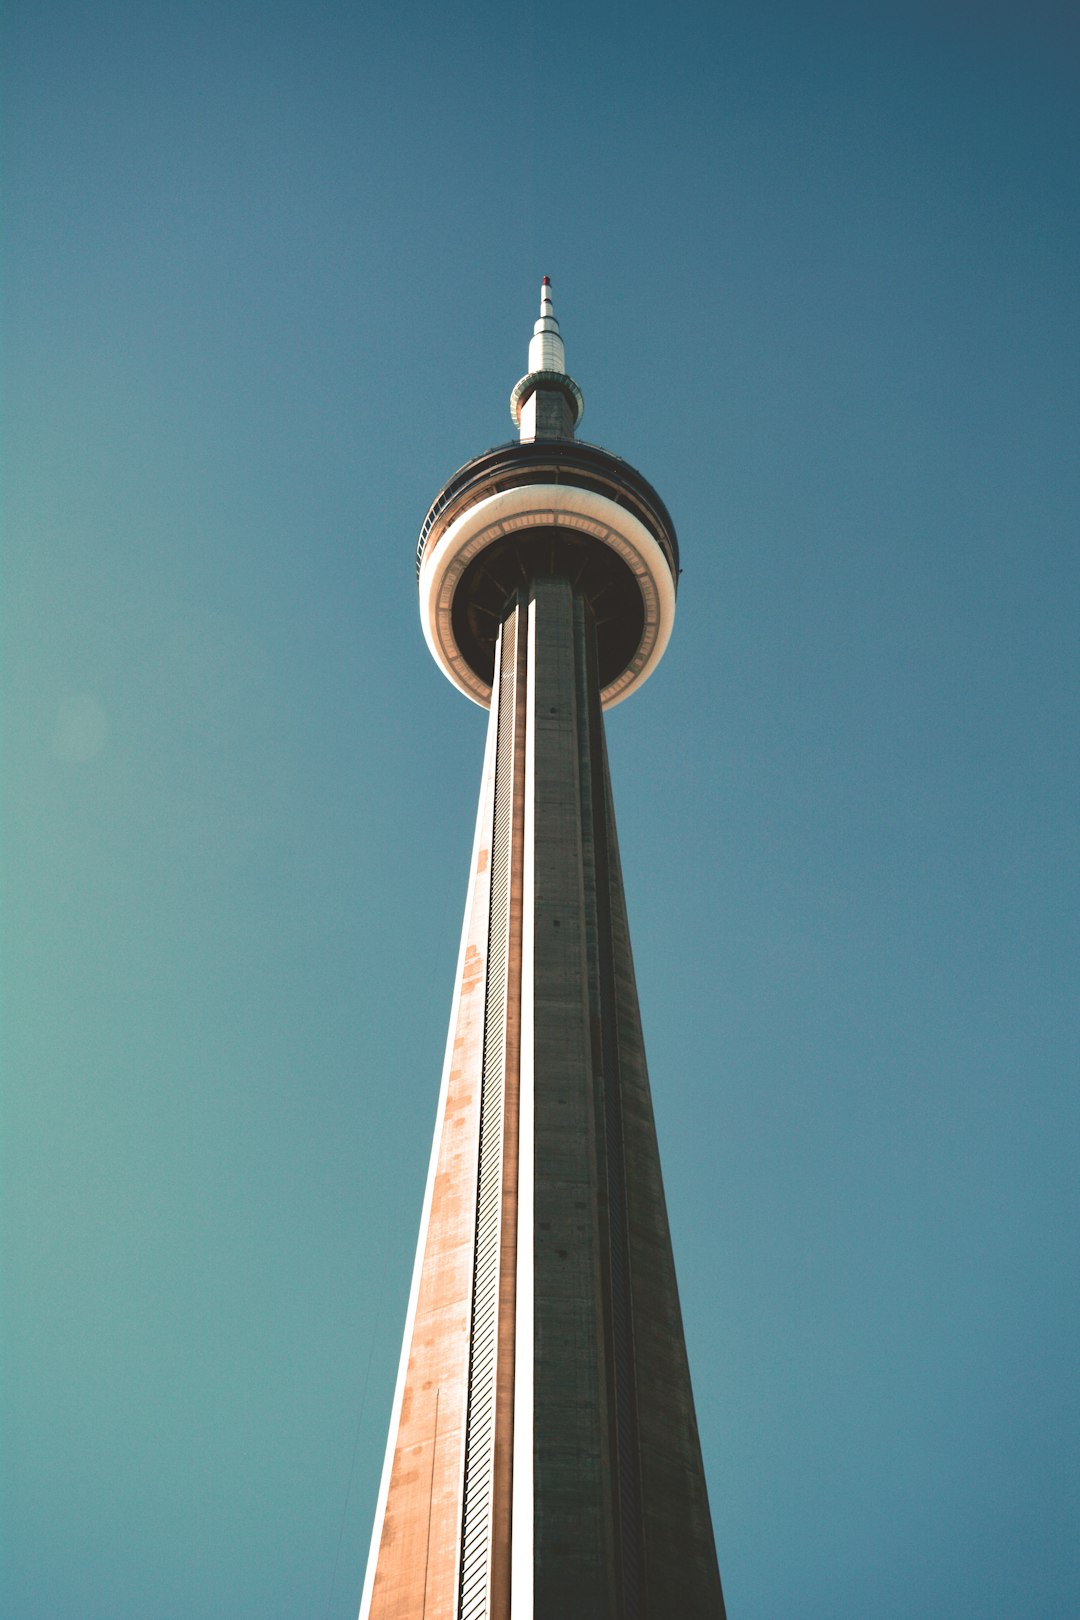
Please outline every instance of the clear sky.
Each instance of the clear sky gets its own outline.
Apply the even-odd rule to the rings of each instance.
[[[660,672],[608,722],[623,854],[665,1172],[720,1558],[733,1620],[1054,1620],[1079,1614],[1077,779],[1080,12],[1070,3],[486,5],[10,0],[3,26],[4,914],[4,1620],[348,1620],[359,1600],[435,1107],[483,742],[483,717],[437,673],[418,630],[412,555],[427,503],[459,463],[512,435],[506,396],[523,369],[541,274],[548,273],[586,411],[582,434],[636,463],[671,506],[685,563],[674,639]]]

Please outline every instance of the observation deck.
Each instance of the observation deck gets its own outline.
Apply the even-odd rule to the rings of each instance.
[[[486,707],[490,703],[496,640],[500,624],[531,580],[548,576],[564,576],[589,604],[595,625],[601,702],[609,708],[643,683],[659,661],[671,632],[679,572],[678,544],[672,519],[657,492],[630,464],[598,446],[562,437],[516,441],[495,447],[465,464],[443,486],[427,514],[416,551],[422,625],[432,654],[450,680],[471,699]]]

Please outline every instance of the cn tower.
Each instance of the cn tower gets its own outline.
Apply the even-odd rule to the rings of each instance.
[[[640,474],[613,454],[575,439],[584,398],[565,368],[564,346],[545,277],[525,374],[511,392],[511,414],[521,436],[466,463],[440,490],[420,531],[418,569],[421,624],[432,655],[451,683],[490,713],[475,835],[436,1127],[360,1620],[723,1620],[724,1610],[686,1354],[637,1000],[604,737],[603,711],[631,695],[656,668],[672,631],[680,564],[675,530],[662,499]]]

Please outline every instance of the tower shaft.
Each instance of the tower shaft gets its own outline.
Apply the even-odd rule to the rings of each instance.
[[[480,802],[437,1125],[389,1441],[361,1617],[382,1620],[722,1620],[724,1612],[690,1386],[639,1017],[608,774],[593,609],[567,576],[554,574],[523,585],[499,627]]]

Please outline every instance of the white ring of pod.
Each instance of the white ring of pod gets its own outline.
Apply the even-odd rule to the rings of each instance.
[[[600,692],[604,709],[619,703],[646,680],[662,658],[673,627],[676,591],[669,563],[658,542],[633,513],[600,494],[569,485],[529,484],[491,495],[470,506],[441,533],[436,525],[428,536],[419,573],[420,611],[423,631],[431,653],[448,679],[473,701],[486,708],[490,705],[491,688],[471,670],[455,640],[451,610],[458,583],[472,559],[500,538],[519,531],[543,527],[567,528],[590,536],[613,550],[633,573],[641,592],[645,623],[638,648],[626,669]]]

